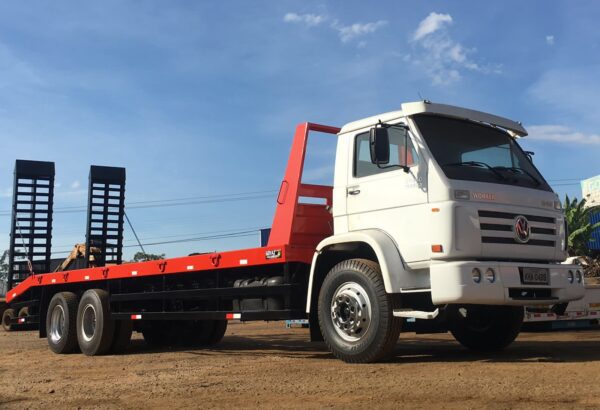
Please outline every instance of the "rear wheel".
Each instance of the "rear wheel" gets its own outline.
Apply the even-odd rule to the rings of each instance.
[[[4,311],[2,318],[2,325],[5,331],[11,331],[13,330],[10,321],[16,317],[16,313],[14,309],[10,308]]]
[[[145,341],[149,346],[158,348],[162,347],[173,346],[175,338],[173,336],[174,331],[172,322],[166,321],[150,321],[143,326],[142,333]]]
[[[24,307],[20,309],[18,315],[19,318],[27,317],[29,314],[29,307]]]
[[[468,305],[458,306],[454,305],[448,308],[449,330],[458,342],[467,348],[479,351],[495,351],[503,349],[510,345],[517,338],[522,325],[524,313],[523,307],[478,305]]]
[[[228,324],[228,320],[215,320],[213,332],[211,336],[208,340],[207,346],[211,346],[217,344],[222,340],[226,332]]]
[[[78,299],[74,293],[70,292],[62,292],[54,295],[49,303],[46,318],[46,331],[48,344],[51,350],[56,353],[61,354],[71,353],[77,349],[77,332],[76,328]]]
[[[318,306],[319,325],[325,341],[332,352],[339,359],[353,363],[368,363],[385,359],[392,353],[399,336],[402,320],[393,316],[393,301],[391,295],[386,293],[379,265],[372,261],[360,259],[352,259],[341,262],[329,272],[324,281],[319,295]]]
[[[203,320],[201,321],[183,322],[179,325],[183,327],[180,334],[181,338],[181,342],[185,345],[198,347],[215,345],[221,341],[227,329],[227,320]]]
[[[110,318],[109,305],[109,295],[105,290],[99,289],[90,289],[85,292],[81,298],[77,314],[77,336],[80,349],[86,355],[91,356],[104,354],[108,352],[113,341],[114,329],[114,321]]]
[[[116,354],[123,353],[127,349],[130,344],[133,327],[132,320],[119,320],[114,322],[114,334],[112,343],[110,348],[110,352]]]

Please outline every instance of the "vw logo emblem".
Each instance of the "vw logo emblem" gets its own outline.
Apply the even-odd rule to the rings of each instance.
[[[514,229],[515,240],[519,243],[523,244],[528,242],[530,238],[531,229],[528,221],[526,217],[520,215],[515,218]]]

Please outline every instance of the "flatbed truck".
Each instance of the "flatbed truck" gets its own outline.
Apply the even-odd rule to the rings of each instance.
[[[222,340],[229,320],[260,321],[309,319],[311,340],[324,340],[335,357],[350,363],[382,361],[392,353],[405,318],[413,318],[416,331],[450,331],[463,346],[483,352],[505,348],[519,335],[525,305],[544,304],[559,307],[584,295],[584,284],[579,266],[560,264],[566,257],[566,225],[559,199],[516,140],[528,134],[521,124],[499,116],[448,105],[423,101],[402,104],[401,109],[349,123],[342,128],[306,123],[297,126],[284,178],[280,187],[270,236],[265,247],[51,273],[32,274],[6,294],[12,313],[26,306],[29,314],[21,318],[8,317],[8,324],[39,323],[39,333],[56,353],[70,353],[78,348],[88,356],[124,351],[134,330],[142,332],[145,340],[156,347],[178,342],[196,346],[210,346]],[[317,132],[337,139],[333,187],[301,182],[308,137]]]

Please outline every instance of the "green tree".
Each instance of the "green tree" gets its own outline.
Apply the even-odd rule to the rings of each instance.
[[[600,227],[600,222],[593,224],[590,221],[590,216],[595,213],[600,211],[600,206],[585,207],[586,202],[585,198],[580,201],[576,198],[571,200],[566,195],[564,206],[565,216],[567,223],[569,236],[568,237],[568,252],[570,256],[590,256],[591,252],[588,245],[592,238],[592,233],[596,228]]]
[[[165,259],[165,254],[153,254],[141,252],[137,252],[134,256],[132,262],[140,262]]]

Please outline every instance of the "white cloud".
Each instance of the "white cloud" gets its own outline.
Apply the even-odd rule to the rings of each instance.
[[[73,184],[70,185],[71,189],[78,189],[81,185],[80,181],[78,180],[75,181],[71,183]]]
[[[576,144],[593,145],[600,145],[600,134],[588,134],[575,131],[566,126],[556,125],[538,125],[536,126],[531,126],[527,127],[529,134],[527,139],[539,141],[547,141]]]
[[[411,38],[411,42],[416,49],[412,56],[411,62],[427,73],[434,85],[445,85],[453,83],[461,79],[464,70],[485,73],[500,73],[500,66],[483,65],[474,61],[469,57],[476,51],[466,47],[451,37],[447,27],[454,22],[450,14],[441,14],[433,12],[420,22]]]
[[[306,25],[310,27],[319,25],[327,20],[325,16],[313,14],[306,14],[288,13],[284,15],[283,21],[289,23],[301,23]]]
[[[417,29],[413,35],[413,40],[417,41],[426,36],[435,32],[439,30],[445,26],[451,24],[453,21],[452,17],[448,14],[442,14],[431,12],[425,19],[421,21]]]
[[[337,22],[333,22],[332,27],[337,30],[341,41],[345,43],[351,41],[351,40],[374,32],[387,25],[387,21],[383,20],[378,20],[380,21],[365,23],[356,23],[349,25],[345,26],[341,25]]]
[[[551,46],[554,45],[555,41],[555,39],[554,35],[548,35],[544,38],[546,39],[546,44]]]
[[[385,20],[381,20],[373,22],[361,23],[355,23],[348,25],[343,25],[337,20],[333,20],[329,26],[330,29],[337,31],[339,38],[343,43],[347,43],[353,40],[375,32],[389,23]],[[283,21],[287,23],[303,24],[307,27],[312,27],[317,26],[329,20],[327,16],[316,14],[299,14],[291,12],[284,14]],[[358,48],[363,48],[368,44],[364,41],[360,41],[356,44]]]

